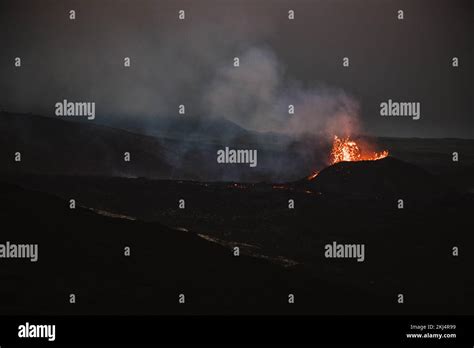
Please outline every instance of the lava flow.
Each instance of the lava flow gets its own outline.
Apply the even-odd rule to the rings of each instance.
[[[330,163],[333,164],[343,161],[369,161],[378,160],[386,157],[390,154],[385,150],[381,152],[362,152],[360,148],[356,142],[348,138],[342,139],[336,136],[334,136],[333,144],[330,156]]]

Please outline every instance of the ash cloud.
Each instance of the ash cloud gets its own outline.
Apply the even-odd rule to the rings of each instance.
[[[268,131],[298,135],[312,134],[319,135],[330,135],[337,134],[348,135],[359,130],[358,119],[359,105],[357,101],[342,90],[321,85],[308,88],[304,88],[299,82],[285,77],[285,69],[284,65],[270,48],[265,46],[248,48],[240,57],[240,67],[234,67],[228,64],[219,68],[213,81],[204,96],[205,103],[209,110],[208,114],[213,117],[219,117],[223,115],[243,127],[254,130],[264,132]],[[294,114],[290,115],[288,111],[289,104],[294,106]]]
[[[97,103],[98,122],[147,131],[163,118],[177,116],[177,106],[185,103],[188,117],[199,119],[226,118],[247,129],[295,134],[325,131],[328,123],[337,124],[339,118],[354,118],[357,112],[357,103],[342,91],[320,86],[307,88],[288,76],[285,65],[268,43],[274,40],[288,6],[283,3],[276,4],[273,8],[253,6],[244,2],[228,3],[210,2],[208,7],[189,2],[162,2],[144,1],[138,6],[126,1],[95,3],[86,1],[75,4],[77,19],[72,23],[66,18],[67,7],[56,1],[49,1],[41,6],[33,2],[23,1],[6,9],[2,17],[4,32],[14,36],[6,39],[6,53],[23,58],[22,72],[7,68],[0,84],[2,108],[11,111],[31,112],[52,115],[54,103],[60,100],[91,100]],[[178,8],[186,8],[186,21],[177,21]],[[131,57],[132,66],[127,70],[123,67],[123,57]],[[16,32],[5,30],[16,25],[24,25],[25,30]],[[287,111],[288,104],[295,105],[295,115],[290,118]],[[241,68],[233,68],[233,57],[240,57]],[[30,10],[24,15],[25,3]]]
[[[282,180],[299,177],[325,161],[326,150],[318,151],[320,138],[327,138],[335,133],[346,135],[357,127],[358,102],[342,90],[322,85],[308,85],[293,79],[284,63],[271,45],[282,19],[274,14],[287,12],[285,5],[271,9],[248,6],[244,3],[226,4],[216,2],[213,7],[206,8],[190,2],[185,4],[187,19],[181,23],[177,19],[177,5],[170,1],[167,7],[147,0],[136,7],[129,1],[99,3],[85,2],[76,4],[77,20],[72,25],[65,16],[65,7],[49,1],[50,6],[38,7],[34,17],[22,18],[28,25],[17,40],[16,50],[6,46],[9,56],[21,55],[24,63],[21,71],[5,70],[5,79],[0,80],[0,103],[6,110],[53,115],[54,105],[58,100],[95,101],[97,108],[96,122],[151,135],[173,136],[179,143],[165,144],[164,156],[175,170],[172,176],[209,180]],[[249,138],[246,129],[251,136],[249,147],[258,147],[266,157],[259,160],[263,167],[257,175],[237,168],[229,171],[218,168],[205,169],[201,176],[195,174],[195,163],[211,163],[215,154],[214,141],[224,146],[245,143]],[[21,10],[12,8],[2,16],[2,25],[8,28]],[[178,104],[186,104],[186,116],[178,116]],[[123,57],[131,57],[131,68],[123,68]],[[233,57],[240,57],[240,68],[233,67]],[[288,115],[288,104],[295,105],[295,115]],[[230,120],[230,124],[212,122]],[[46,23],[56,23],[44,27],[36,30]],[[30,2],[29,7],[39,6]],[[274,132],[283,136],[273,137]],[[317,82],[318,76],[310,79]],[[181,132],[176,132],[187,123]]]

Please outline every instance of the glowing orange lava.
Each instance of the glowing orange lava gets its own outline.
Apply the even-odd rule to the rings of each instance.
[[[333,144],[330,156],[330,163],[333,164],[343,161],[369,161],[378,160],[386,157],[390,154],[385,150],[381,152],[362,152],[358,144],[354,141],[348,138],[342,139],[336,136],[334,136]]]

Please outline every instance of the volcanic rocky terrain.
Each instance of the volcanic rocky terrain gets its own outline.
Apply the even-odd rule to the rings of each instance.
[[[471,181],[473,150],[472,141],[447,139],[434,142],[419,140],[382,139],[379,143],[390,151],[390,156],[374,161],[340,162],[317,168],[317,175],[311,175],[311,169],[299,172],[305,179],[274,181],[267,180],[239,181],[142,178],[148,159],[169,174],[173,168],[161,139],[105,128],[96,140],[121,149],[124,142],[144,154],[124,176],[114,160],[97,172],[76,172],[65,167],[48,170],[34,151],[34,141],[41,141],[38,128],[33,127],[31,136],[19,138],[5,128],[3,134],[10,137],[1,156],[9,156],[13,144],[24,144],[25,167],[11,165],[0,174],[2,240],[38,242],[40,251],[39,262],[9,260],[0,270],[0,307],[3,313],[100,313],[104,314],[223,313],[294,313],[307,314],[340,313],[365,314],[370,313],[459,314],[472,312],[474,288],[469,265],[472,265],[473,226],[471,216],[474,206]],[[64,142],[76,156],[69,163],[66,156],[57,161],[74,167],[81,163],[81,144],[62,137],[61,127],[70,127],[79,133],[82,125],[46,120],[54,123],[54,133],[43,132],[50,144]],[[324,251],[326,245],[334,242],[365,244],[365,260],[326,258]],[[461,149],[463,161],[453,164],[450,155],[453,149]],[[41,142],[41,157],[58,150]],[[100,160],[107,152],[90,153],[84,160]],[[69,293],[78,294],[78,303],[72,307],[67,301]],[[178,306],[178,293],[186,294],[187,306]],[[288,293],[296,296],[295,305],[288,305]],[[396,302],[399,293],[404,293],[405,303],[401,305]],[[76,199],[77,209],[69,209],[69,199]],[[131,246],[131,257],[124,256],[123,247]],[[453,247],[459,247],[459,256],[452,256]],[[185,208],[181,210],[177,202],[185,200]],[[234,247],[239,247],[240,256],[234,256]],[[313,164],[300,164],[297,168],[312,167]],[[106,174],[112,167],[116,174]],[[32,170],[36,163],[41,170]]]

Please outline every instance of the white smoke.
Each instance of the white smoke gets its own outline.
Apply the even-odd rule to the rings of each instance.
[[[212,117],[225,117],[245,128],[260,131],[269,131],[294,134],[340,134],[347,135],[357,130],[358,126],[357,117],[359,109],[358,101],[341,90],[324,86],[305,88],[298,82],[285,77],[285,68],[270,48],[263,46],[249,48],[239,56],[240,66],[235,68],[230,60],[218,68],[210,86],[203,95],[203,105],[207,110],[207,114]],[[294,115],[288,113],[289,105],[294,105]]]

